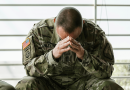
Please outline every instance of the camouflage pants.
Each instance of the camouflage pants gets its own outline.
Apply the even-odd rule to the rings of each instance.
[[[124,89],[117,84],[111,79],[102,79],[92,78],[88,80],[88,78],[84,77],[80,79],[74,83],[70,85],[66,86],[62,86],[57,84],[53,81],[49,79],[42,77],[33,77],[28,76],[24,77],[21,81],[19,81],[15,88],[17,89],[15,90],[122,90]]]
[[[3,81],[0,81],[0,90],[15,90],[15,88],[9,84]]]

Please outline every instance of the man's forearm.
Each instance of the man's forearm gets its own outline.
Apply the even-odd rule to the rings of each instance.
[[[112,74],[113,70],[113,66],[103,60],[100,59],[88,53],[86,49],[85,52],[84,57],[82,61],[80,59],[80,62],[85,69],[91,74],[92,74],[96,77],[101,78],[109,78]]]

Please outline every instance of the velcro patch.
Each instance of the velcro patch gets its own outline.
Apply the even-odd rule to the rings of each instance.
[[[23,49],[24,50],[29,44],[30,46],[30,39],[28,38],[22,43]]]

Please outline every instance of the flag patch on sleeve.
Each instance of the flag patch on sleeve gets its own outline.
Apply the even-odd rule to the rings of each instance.
[[[23,50],[29,45],[30,45],[30,39],[28,37],[22,44]]]

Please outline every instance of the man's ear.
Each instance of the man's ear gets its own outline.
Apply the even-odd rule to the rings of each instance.
[[[83,21],[83,25],[85,23],[84,19]]]
[[[56,20],[56,16],[54,19],[54,24]]]

